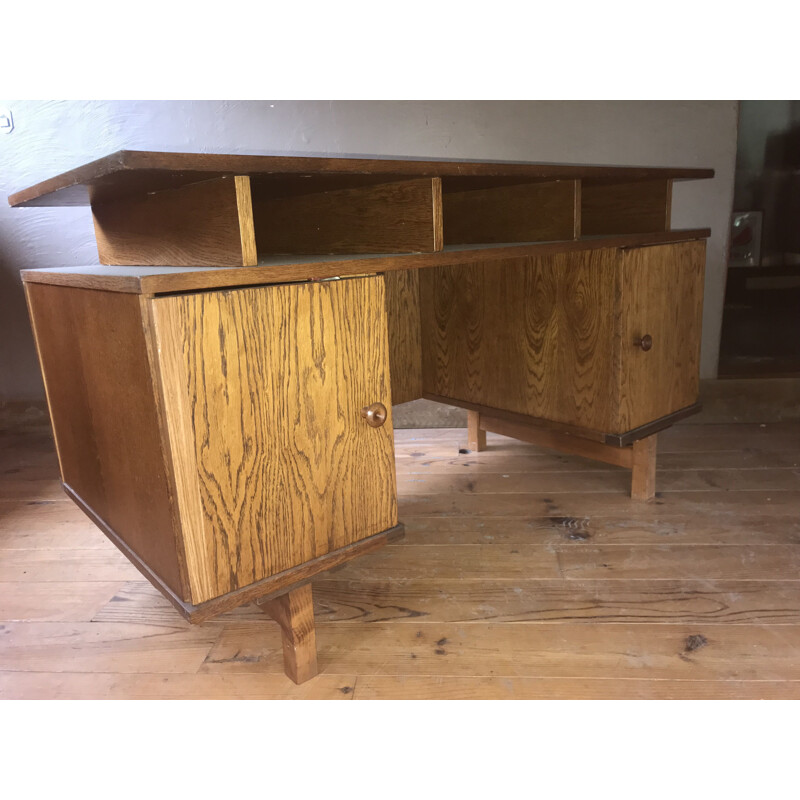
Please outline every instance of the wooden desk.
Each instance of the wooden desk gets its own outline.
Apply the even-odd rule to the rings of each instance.
[[[102,266],[22,271],[66,492],[188,620],[196,623],[243,603],[256,602],[282,626],[286,673],[299,683],[317,672],[310,580],[316,575],[403,535],[397,515],[391,404],[425,397],[469,408],[469,446],[481,451],[488,430],[630,468],[635,500],[654,496],[656,433],[696,409],[706,230],[670,231],[671,181],[712,177],[712,170],[238,156],[120,152],[10,196],[12,206],[91,205]]]

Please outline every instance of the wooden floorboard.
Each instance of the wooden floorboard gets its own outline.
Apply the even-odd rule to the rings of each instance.
[[[279,627],[255,607],[242,607],[196,627],[184,621],[62,493],[49,432],[0,433],[0,698],[529,699],[561,698],[634,699],[800,699],[800,423],[771,425],[679,425],[660,435],[656,498],[647,504],[630,501],[626,471],[490,434],[485,453],[465,453],[466,429],[396,432],[400,518],[406,525],[406,539],[314,580],[320,675],[300,687],[284,676]]]

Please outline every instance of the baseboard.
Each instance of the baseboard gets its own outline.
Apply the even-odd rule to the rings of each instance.
[[[26,430],[49,427],[50,422],[46,400],[42,399],[27,401],[0,401],[0,431],[7,430]]]

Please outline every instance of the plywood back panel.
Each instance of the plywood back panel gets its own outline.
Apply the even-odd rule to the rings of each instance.
[[[160,357],[161,382],[175,468],[193,604],[201,603],[301,564],[394,526],[397,521],[384,284],[381,276],[328,282],[270,286],[156,298],[151,301]],[[360,417],[361,408],[377,401],[386,404],[390,416],[384,427],[372,428]]]
[[[512,242],[529,242],[573,239],[575,234],[575,224],[577,181],[564,180],[495,187],[461,192],[448,192],[443,195],[444,229],[444,242],[448,245]]]
[[[176,594],[186,599],[181,575],[180,556],[176,542],[156,405],[140,311],[140,299],[137,295],[37,284],[26,285],[36,340],[43,372],[63,480]]]
[[[587,236],[659,232],[670,230],[671,180],[646,180],[621,183],[583,181],[581,189],[581,235]]]
[[[258,254],[339,254],[429,252],[442,250],[441,181],[438,177],[417,179],[276,198],[255,193],[253,198]]]

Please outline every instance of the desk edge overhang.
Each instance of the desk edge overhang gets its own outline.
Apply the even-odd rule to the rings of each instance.
[[[309,174],[318,175],[386,175],[388,180],[425,177],[464,177],[513,178],[537,180],[603,179],[634,180],[660,179],[679,180],[696,180],[714,178],[714,169],[694,168],[565,164],[503,161],[423,160],[414,159],[317,156],[192,153],[176,153],[130,150],[121,150],[15,192],[7,198],[11,207],[29,206],[89,205],[89,195],[79,203],[65,202],[59,194],[63,190],[81,186],[90,186],[96,181],[127,173],[145,170],[176,175],[177,186],[226,175],[281,176]]]

